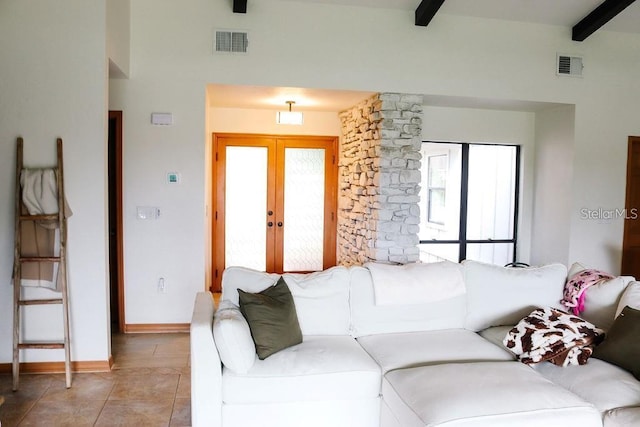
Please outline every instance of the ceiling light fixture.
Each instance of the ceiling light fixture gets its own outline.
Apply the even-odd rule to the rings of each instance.
[[[289,111],[278,111],[276,117],[276,124],[297,125],[303,125],[303,112],[292,112],[292,105],[295,104],[295,101],[287,101],[285,102],[289,107]]]

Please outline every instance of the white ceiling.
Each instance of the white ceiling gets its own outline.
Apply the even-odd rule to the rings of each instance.
[[[355,105],[366,98],[373,95],[373,92],[298,88],[255,86],[241,86],[212,84],[207,87],[210,105],[214,107],[283,110],[289,108],[285,101],[294,101],[293,110],[334,112],[342,111]]]
[[[445,0],[437,14],[446,14],[497,19],[572,27],[604,1],[602,0]],[[319,3],[366,7],[407,10],[414,11],[420,3],[420,0],[287,0],[305,3]],[[640,2],[635,2],[602,27],[603,30],[625,32],[640,33]]]
[[[287,108],[285,101],[290,100],[297,101],[293,108],[305,111],[342,111],[373,94],[369,92],[345,91],[336,91],[313,89],[220,85],[209,85],[208,89],[210,105],[215,107],[281,110]],[[441,14],[446,14],[562,26],[570,29],[590,12],[603,2],[603,0],[446,0],[434,18]],[[415,11],[421,0],[285,0],[294,2],[331,4],[338,5]],[[427,100],[430,105],[469,106],[477,106],[481,104],[486,108],[500,108],[524,111],[534,111],[544,107],[533,103],[501,103],[486,105],[487,100],[454,99],[433,97]],[[623,32],[640,33],[640,1],[634,3],[602,27],[601,30]]]

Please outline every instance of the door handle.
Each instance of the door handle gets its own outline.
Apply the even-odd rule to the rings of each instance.
[[[278,227],[282,227],[283,225],[283,223],[282,222],[278,222],[277,225]]]
[[[273,226],[273,222],[271,221],[270,220],[267,224],[268,227],[272,227]]]

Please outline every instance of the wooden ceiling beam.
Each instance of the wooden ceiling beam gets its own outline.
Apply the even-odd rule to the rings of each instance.
[[[634,2],[636,0],[606,0],[574,26],[572,30],[572,41],[583,41],[588,37],[613,18]]]
[[[247,0],[233,0],[233,12],[236,13],[246,13],[247,11]]]
[[[427,26],[444,2],[446,0],[422,0],[420,4],[417,8],[415,12],[415,26]]]

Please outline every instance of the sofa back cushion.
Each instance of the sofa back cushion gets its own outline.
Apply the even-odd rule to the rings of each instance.
[[[281,276],[283,277],[293,297],[300,327],[303,335],[344,335],[349,334],[350,319],[349,306],[349,269],[340,266],[330,268],[324,271],[311,273],[286,273],[281,275],[270,273],[266,273],[242,267],[229,267],[225,269],[222,279],[222,299],[238,304],[238,289],[252,293],[260,292],[276,283]]]
[[[479,331],[492,326],[514,325],[536,308],[553,307],[563,309],[560,303],[567,275],[567,268],[561,264],[551,264],[539,267],[522,268],[503,267],[469,260],[463,261],[467,291],[467,315],[464,328],[475,331]]]
[[[632,276],[618,276],[608,280],[603,280],[591,286],[585,290],[584,311],[580,313],[580,317],[607,331],[611,326],[616,316],[616,311],[622,295],[627,287],[634,279]],[[569,269],[567,277],[569,279],[588,268],[579,263],[574,263]]]
[[[620,299],[615,315],[616,319],[620,315],[623,309],[627,306],[635,309],[640,310],[640,282],[636,281],[632,281],[627,287],[624,292]]]
[[[429,302],[416,303],[412,295],[406,294],[406,304],[376,304],[374,287],[371,272],[365,267],[351,267],[351,322],[352,334],[356,337],[385,333],[410,332],[463,328],[466,309],[466,298],[464,293],[447,299]],[[429,293],[428,284],[424,291]]]

